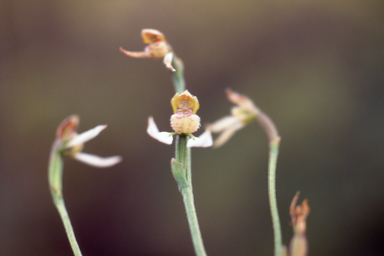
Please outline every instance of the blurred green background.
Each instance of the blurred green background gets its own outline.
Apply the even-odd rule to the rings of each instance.
[[[20,1],[0,0],[0,255],[48,255],[63,256],[72,254],[63,226],[51,199],[47,183],[47,167],[49,152],[58,124],[71,113],[81,116],[80,133],[99,124],[108,124],[108,128],[96,139],[86,144],[84,151],[104,156],[120,154],[125,160],[114,168],[96,169],[70,159],[65,159],[64,176],[64,196],[77,238],[84,255],[190,256],[194,255],[182,199],[170,171],[170,160],[174,155],[174,148],[157,142],[146,134],[147,117],[153,115],[161,131],[170,131],[169,120],[172,111],[169,102],[174,93],[169,72],[164,67],[161,60],[128,58],[117,49],[121,46],[128,50],[140,50],[144,48],[140,35],[141,28],[156,28],[164,33],[178,55],[184,60],[187,89],[199,98],[202,124],[210,123],[228,114],[232,105],[226,100],[224,92],[227,87],[247,95],[274,120],[282,137],[281,148],[277,169],[277,195],[285,245],[292,235],[288,210],[291,199],[297,190],[301,191],[301,199],[308,198],[312,211],[308,220],[308,236],[311,256],[336,255],[384,255],[384,157],[384,115],[384,1],[322,1],[318,0],[266,1],[170,0],[50,1],[46,0]],[[193,180],[197,212],[206,249],[209,255],[273,255],[273,237],[267,195],[267,175],[268,141],[261,128],[255,123],[240,131],[222,149],[193,149]]]

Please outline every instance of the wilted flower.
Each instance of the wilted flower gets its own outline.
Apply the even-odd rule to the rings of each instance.
[[[200,136],[197,139],[190,134],[194,133],[200,126],[200,117],[195,114],[199,108],[199,103],[196,97],[191,95],[186,89],[180,96],[177,92],[173,98],[172,97],[171,103],[174,113],[171,117],[171,126],[176,133],[163,132],[159,132],[159,131],[152,117],[149,117],[148,122],[148,126],[147,131],[150,136],[163,143],[168,144],[172,144],[173,139],[173,135],[181,134],[186,135],[192,138],[188,142],[187,147],[210,147],[212,144],[212,138],[211,133],[208,129]]]
[[[308,200],[306,198],[300,206],[296,206],[299,196],[299,192],[297,192],[292,201],[290,207],[291,222],[294,231],[294,235],[290,243],[289,250],[289,256],[306,256],[308,252],[308,246],[307,239],[305,234],[306,230],[306,219],[310,212],[310,208],[308,204]]]
[[[167,68],[172,71],[176,71],[171,64],[173,57],[173,53],[172,48],[166,40],[164,35],[160,31],[153,29],[143,29],[141,33],[144,44],[145,43],[149,45],[145,47],[145,50],[141,52],[135,52],[127,51],[120,47],[120,51],[126,55],[130,57],[137,58],[163,58],[163,62]]]
[[[229,88],[226,92],[228,99],[232,102],[238,106],[233,107],[231,111],[231,116],[227,116],[220,119],[214,123],[209,125],[207,129],[214,133],[221,133],[219,137],[216,140],[213,145],[215,147],[219,147],[229,140],[233,135],[236,131],[242,128],[246,125],[255,120],[259,112],[257,108],[251,100],[245,96],[232,91]]]
[[[83,144],[97,136],[99,133],[107,127],[107,125],[99,125],[94,128],[80,134],[77,134],[76,130],[79,124],[79,116],[73,115],[64,120],[59,126],[57,130],[55,143],[53,147],[60,152],[61,155],[65,156],[69,156],[74,158],[89,165],[97,167],[107,167],[115,165],[121,161],[121,156],[115,156],[103,158],[98,156],[81,152],[83,148]]]

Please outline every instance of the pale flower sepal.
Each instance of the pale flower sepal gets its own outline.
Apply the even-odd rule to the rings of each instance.
[[[187,143],[187,147],[189,148],[194,147],[203,147],[203,148],[207,147],[211,147],[213,143],[211,132],[211,131],[207,129],[205,132],[198,137],[193,139],[189,139]]]
[[[75,136],[75,137],[68,142],[67,147],[73,147],[84,143],[96,137],[102,131],[108,126],[106,125],[99,125],[94,128]]]
[[[166,54],[163,59],[163,62],[166,67],[173,72],[177,71],[176,70],[172,65],[173,56],[173,52],[170,52]]]
[[[208,128],[212,131],[210,132],[216,133],[221,132],[225,130],[229,127],[236,125],[237,123],[241,123],[239,119],[233,116],[226,116],[218,120],[214,123],[209,125]]]
[[[238,106],[233,107],[231,111],[231,115],[224,117],[212,124],[207,127],[213,133],[221,133],[218,137],[213,144],[213,147],[220,147],[225,143],[233,136],[235,132],[251,122],[257,119],[260,115],[264,115],[254,104],[249,98],[245,96],[228,89],[227,88],[226,92],[228,99],[232,102]]]
[[[93,166],[100,167],[108,167],[118,163],[123,159],[119,156],[116,156],[104,158],[87,154],[81,152],[83,148],[84,143],[94,138],[100,134],[108,125],[99,125],[78,135],[76,131],[79,124],[79,117],[75,115],[72,115],[62,121],[57,130],[56,135],[56,139],[53,145],[53,151],[51,152],[56,152],[62,156],[67,156],[72,157],[80,161]]]
[[[236,131],[244,127],[246,125],[245,124],[233,116],[227,116],[223,118],[210,125],[207,129],[215,133],[221,133],[218,138],[217,138],[213,144],[213,147],[216,148],[221,146],[227,142],[234,134]]]
[[[177,133],[161,132],[159,132],[157,125],[156,125],[152,116],[151,115],[148,119],[148,123],[147,132],[151,137],[163,143],[168,145],[172,144],[173,140],[173,135],[177,135]],[[198,137],[195,137],[188,140],[187,147],[211,147],[213,142],[212,139],[211,131],[207,129],[205,132]]]
[[[94,155],[81,152],[77,152],[73,157],[79,161],[89,165],[92,166],[101,168],[110,167],[120,162],[123,159],[119,156],[103,157],[101,157]]]
[[[121,47],[119,48],[121,52],[125,54],[127,56],[133,58],[150,58],[152,57],[150,52],[146,51],[139,52],[127,51],[125,50]]]
[[[244,95],[238,93],[231,90],[232,89],[227,89],[226,91],[227,97],[230,101],[240,107],[240,108],[245,110],[256,115],[259,111],[259,110],[249,98]]]
[[[173,140],[173,136],[171,136],[171,133],[165,132],[159,132],[157,125],[156,125],[152,116],[151,115],[148,119],[148,123],[147,132],[151,137],[165,144],[169,144],[168,145],[172,144]]]

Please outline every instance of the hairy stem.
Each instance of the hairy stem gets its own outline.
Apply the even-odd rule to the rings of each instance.
[[[276,166],[279,148],[279,138],[270,144],[269,158],[268,179],[268,190],[270,206],[274,235],[275,256],[281,256],[282,244],[282,239],[280,223],[277,205],[276,194]]]
[[[265,113],[260,110],[258,110],[257,120],[262,127],[265,131],[268,137],[269,141],[269,153],[268,176],[268,191],[270,206],[273,227],[274,233],[274,248],[275,256],[282,256],[282,239],[280,222],[277,205],[276,192],[276,167],[279,149],[280,138],[278,132],[274,123]]]
[[[184,203],[186,210],[188,221],[192,238],[195,251],[196,255],[199,256],[204,256],[208,255],[206,254],[201,234],[199,226],[194,203],[194,199],[192,190],[192,186],[188,186],[190,187],[185,187],[181,189],[181,192],[183,197]]]
[[[194,199],[192,186],[191,173],[191,152],[190,148],[187,148],[187,142],[189,138],[185,135],[176,135],[176,161],[181,164],[179,168],[182,168],[183,175],[179,175],[176,179],[178,183],[181,194],[182,194],[187,216],[195,252],[197,256],[206,256],[206,254],[197,218],[196,211],[194,203]]]

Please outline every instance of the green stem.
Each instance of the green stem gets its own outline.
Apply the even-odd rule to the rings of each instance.
[[[191,162],[191,148],[188,148],[187,146],[187,159],[189,159],[189,161],[187,161],[186,166],[186,177],[189,184],[192,184],[192,179]]]
[[[187,186],[189,187],[183,187],[181,190],[186,211],[189,225],[193,242],[194,247],[196,255],[199,256],[204,256],[208,255],[206,254],[201,234],[199,226],[194,203],[194,199],[192,190],[192,186]]]
[[[268,176],[268,191],[270,206],[273,227],[274,235],[274,248],[275,256],[282,256],[282,239],[280,222],[277,205],[276,192],[276,167],[279,149],[280,138],[278,132],[274,123],[265,113],[258,109],[257,120],[262,127],[265,131],[269,139],[269,153]]]
[[[175,156],[176,160],[183,164],[184,168],[186,166],[188,161],[187,143],[188,137],[185,135],[176,135],[175,138],[176,138]]]
[[[72,250],[75,256],[82,256],[80,249],[76,240],[72,226],[66,209],[63,198],[62,197],[55,200],[55,205],[59,213],[65,228],[67,235],[69,241],[72,248]]]
[[[176,135],[176,160],[181,163],[184,172],[184,176],[185,180],[181,186],[181,182],[176,178],[179,184],[179,188],[182,194],[187,216],[193,243],[195,252],[197,256],[206,256],[206,254],[201,234],[195,209],[193,192],[191,176],[191,152],[189,148],[187,148],[187,142],[189,138],[185,135]]]
[[[59,213],[63,223],[73,252],[75,256],[82,256],[80,249],[76,240],[72,226],[65,206],[62,191],[62,185],[63,163],[59,148],[57,147],[60,145],[56,140],[54,144],[53,144],[50,157],[49,170],[48,177],[49,175],[49,184],[52,197],[55,205]]]
[[[275,249],[274,247],[275,256],[281,256],[282,244],[282,239],[280,223],[277,205],[276,194],[276,166],[279,148],[279,144],[280,138],[277,139],[270,143],[269,159],[268,178],[268,190],[270,206],[272,220],[274,233],[274,241]]]
[[[184,66],[182,60],[179,58],[174,54],[172,61],[172,65],[175,69],[177,71],[173,72],[172,73],[172,78],[174,86],[176,93],[178,93],[180,94],[184,92],[186,87],[185,83],[184,74],[183,76],[184,70]]]

